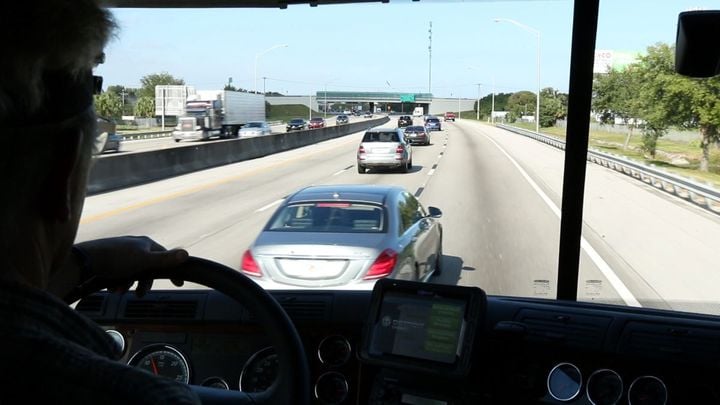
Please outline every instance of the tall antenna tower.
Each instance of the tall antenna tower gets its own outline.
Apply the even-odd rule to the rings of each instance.
[[[428,93],[432,93],[431,89],[432,67],[432,21],[430,21],[429,24],[429,31],[428,29],[429,37],[429,44],[428,48],[429,60],[428,83]]]

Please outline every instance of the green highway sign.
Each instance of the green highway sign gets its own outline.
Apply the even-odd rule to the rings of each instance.
[[[404,95],[400,95],[400,102],[415,102],[415,95],[413,94],[402,94]]]

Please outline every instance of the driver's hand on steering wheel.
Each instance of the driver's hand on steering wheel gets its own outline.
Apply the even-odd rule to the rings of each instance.
[[[135,292],[137,296],[141,297],[151,289],[153,280],[143,279],[142,273],[149,270],[155,270],[175,267],[186,261],[189,255],[185,249],[174,249],[168,250],[147,236],[123,236],[86,241],[73,246],[73,253],[62,270],[51,282],[49,286],[50,290],[61,297],[66,295],[72,289],[94,277],[100,277],[111,280],[118,279],[119,283],[114,291],[122,293],[128,291],[132,284],[128,279],[139,280]],[[182,286],[183,280],[171,280],[176,286]]]

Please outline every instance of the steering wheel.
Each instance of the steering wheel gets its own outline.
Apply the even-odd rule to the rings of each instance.
[[[199,396],[203,404],[308,404],[310,399],[310,383],[308,361],[299,334],[285,311],[271,295],[242,273],[221,264],[201,258],[190,257],[185,263],[169,270],[152,271],[142,274],[142,279],[174,279],[202,284],[226,295],[241,304],[251,312],[262,326],[277,354],[279,363],[278,374],[275,382],[264,392],[250,393],[190,385],[191,390]],[[70,296],[66,298],[66,302],[73,302],[92,293],[121,284],[123,280],[114,279],[110,280],[96,277],[84,284]]]

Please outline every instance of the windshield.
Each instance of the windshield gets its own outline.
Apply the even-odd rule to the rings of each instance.
[[[359,232],[385,232],[384,211],[382,207],[349,202],[334,202],[318,202],[297,204],[286,206],[276,213],[266,230],[273,231],[326,232],[348,233]]]
[[[250,122],[245,125],[245,128],[259,128],[263,127],[263,123],[259,122]]]
[[[149,235],[167,247],[184,247],[191,253],[238,269],[245,249],[252,249],[262,230],[288,229],[296,237],[326,229],[305,217],[313,205],[292,205],[275,214],[287,197],[302,187],[325,185],[400,186],[408,195],[375,203],[323,208],[328,212],[375,215],[361,223],[347,222],[341,232],[359,232],[346,238],[319,243],[348,243],[365,232],[384,232],[388,220],[403,224],[398,237],[423,254],[414,262],[426,282],[479,286],[492,295],[557,299],[563,173],[567,122],[573,8],[571,1],[392,2],[388,4],[291,5],[284,9],[150,9],[113,9],[121,30],[106,50],[106,62],[97,69],[106,84],[96,103],[97,112],[117,120],[119,133],[158,132],[164,137],[139,141],[124,140],[122,152],[98,158],[77,241],[117,235]],[[720,247],[720,161],[717,81],[683,79],[672,72],[677,15],[682,10],[717,7],[711,0],[621,1],[601,1],[595,56],[591,125],[577,291],[577,300],[720,314],[720,274],[717,270]],[[182,96],[157,98],[155,85],[183,86],[183,93],[221,101],[223,108],[197,121],[202,130],[175,128],[181,115],[209,114],[204,111],[184,111]],[[172,177],[110,165],[131,153],[145,153],[148,162],[169,162]],[[412,137],[413,146],[382,146],[381,142],[398,142],[399,117],[410,120],[409,132],[424,124],[428,117],[427,137]],[[267,120],[274,136],[233,138],[233,130],[261,125],[248,120]],[[333,47],[334,40],[370,35],[372,47]],[[175,148],[196,149],[196,161],[186,162],[171,153]],[[300,131],[287,125],[327,120],[326,127]],[[340,111],[356,114],[343,126],[328,118]],[[242,144],[243,157],[231,154],[232,148],[212,147],[225,142]],[[334,50],[306,57],[309,43]],[[397,63],[398,43],[412,64]],[[236,38],[244,38],[244,52],[233,52]],[[428,207],[437,207],[442,214],[432,216]],[[436,119],[452,112],[456,120]],[[213,55],[210,70],[207,58],[187,56]],[[323,21],[300,26],[297,21]]]

